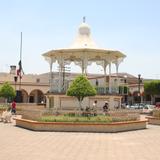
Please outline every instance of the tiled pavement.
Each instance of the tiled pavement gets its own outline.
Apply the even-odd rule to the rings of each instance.
[[[0,123],[0,160],[160,160],[160,126],[148,126],[149,129],[109,134],[111,133],[75,133],[53,132],[35,132],[21,128],[15,127],[13,123],[9,124]]]

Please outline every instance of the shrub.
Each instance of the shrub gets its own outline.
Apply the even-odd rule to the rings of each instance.
[[[39,121],[46,122],[76,122],[74,123],[79,122],[95,123],[109,123],[116,122],[131,121],[137,120],[137,117],[112,117],[104,115],[92,116],[86,117],[78,115],[72,116],[74,115],[68,116],[66,113],[65,115],[55,116],[41,116],[43,117],[39,118]]]
[[[64,116],[75,117],[76,115],[76,113],[74,112],[70,112],[65,114],[64,115]]]
[[[160,109],[156,109],[154,110],[153,111],[153,117],[160,118]]]

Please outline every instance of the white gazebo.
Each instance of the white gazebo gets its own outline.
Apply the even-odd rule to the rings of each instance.
[[[104,86],[108,87],[108,92],[104,92],[109,94],[110,96],[112,93],[111,80],[111,64],[115,64],[117,74],[118,72],[119,64],[121,63],[126,56],[122,53],[120,51],[114,50],[110,50],[98,47],[93,40],[91,35],[91,31],[89,25],[85,23],[85,18],[83,18],[83,23],[79,26],[78,33],[72,45],[67,48],[57,49],[49,51],[43,54],[44,58],[49,62],[50,68],[50,84],[49,97],[55,97],[55,93],[58,95],[65,93],[66,89],[68,86],[68,82],[63,80],[63,74],[65,66],[71,64],[71,62],[75,62],[73,63],[81,67],[82,74],[87,74],[87,66],[93,64],[91,63],[96,62],[97,65],[101,65],[103,67],[104,73]],[[53,63],[56,63],[56,61],[59,65],[59,70],[58,79],[56,80],[53,76]],[[109,73],[105,72],[107,71],[107,67],[109,67]],[[106,82],[106,78],[108,75],[108,83]],[[57,105],[57,106],[59,107],[58,103]],[[55,105],[54,101],[53,104]],[[49,106],[51,107],[50,103]]]

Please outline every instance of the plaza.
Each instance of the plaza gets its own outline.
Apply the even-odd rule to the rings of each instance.
[[[147,129],[134,131],[115,133],[87,133],[65,132],[36,132],[17,127],[14,126],[14,123],[9,123],[5,124],[0,122],[0,138],[1,136],[0,144],[1,148],[0,153],[0,159],[5,160],[42,160],[67,160],[65,159],[74,160],[107,160],[105,159],[114,160],[159,160],[160,144],[160,135],[159,137],[160,127],[158,126],[148,125]]]
[[[159,45],[160,37],[160,24],[159,20],[160,14],[160,1],[111,1],[107,0],[97,1],[25,1],[18,0],[14,1],[0,1],[0,16],[1,21],[0,40],[1,44],[0,51],[0,144],[0,160],[160,160],[160,71],[158,66],[160,57],[160,49]]]

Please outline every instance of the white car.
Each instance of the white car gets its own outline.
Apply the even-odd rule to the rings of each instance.
[[[139,104],[134,104],[129,107],[132,109],[142,109],[146,106],[145,105],[141,103]]]
[[[147,113],[148,114],[152,112],[154,108],[154,106],[152,105],[147,105],[149,104],[145,105],[145,107],[143,109],[142,113]]]

